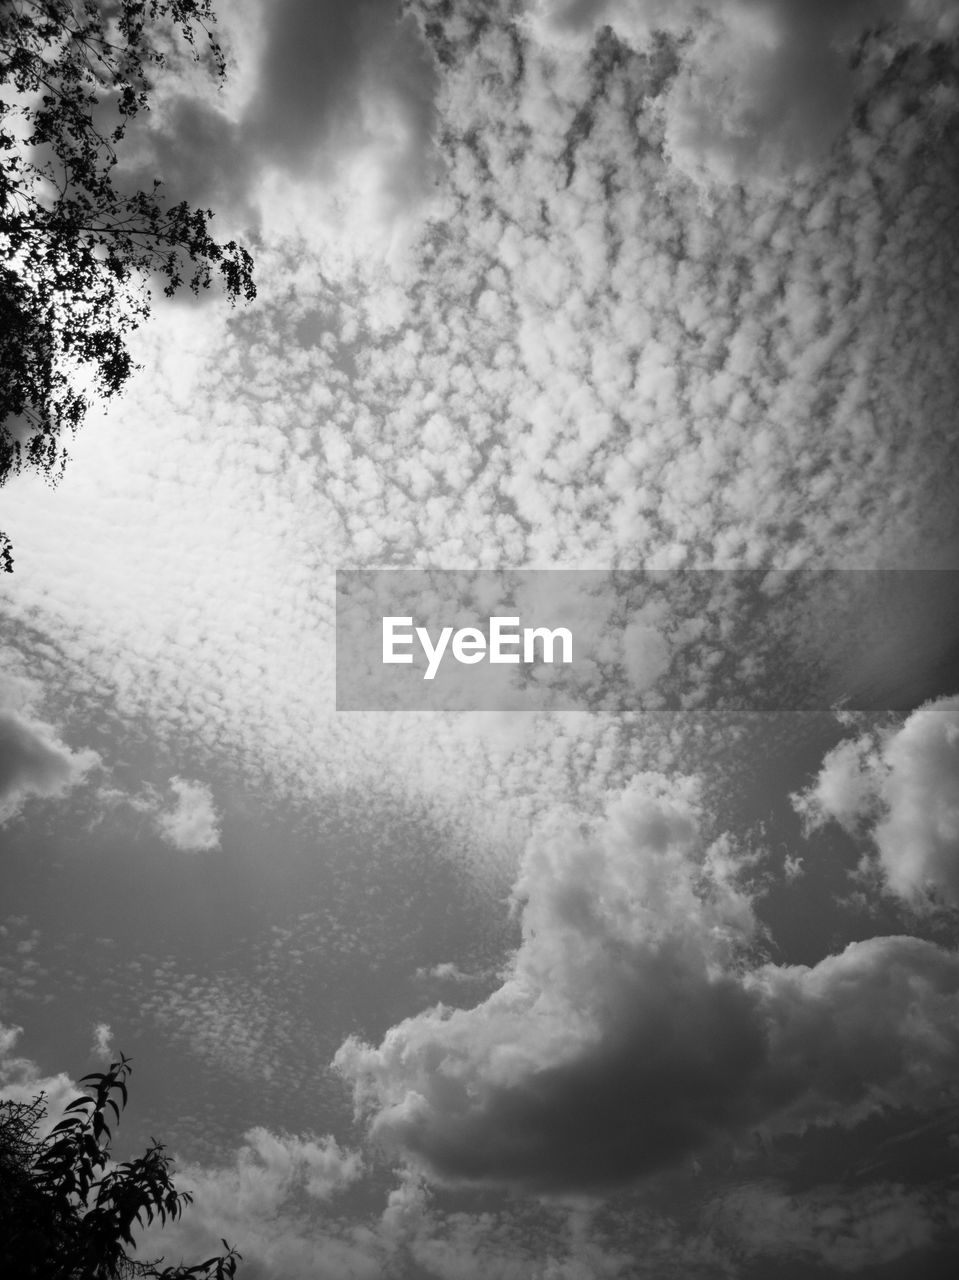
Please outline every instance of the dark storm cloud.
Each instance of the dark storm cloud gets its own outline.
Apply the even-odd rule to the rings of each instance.
[[[326,134],[342,114],[356,108],[359,75],[364,50],[363,27],[368,25],[373,12],[384,7],[365,0],[352,4],[334,0],[282,0],[274,8],[260,71],[261,79],[250,113],[256,136],[261,144],[272,145],[287,163],[302,162],[316,147],[318,135]]]
[[[634,959],[636,982],[625,979],[619,993],[606,992],[610,1010],[599,1041],[568,1061],[533,1072],[515,1083],[491,1089],[482,1106],[433,1112],[399,1125],[392,1136],[446,1179],[487,1182],[503,1181],[541,1192],[614,1187],[668,1165],[702,1146],[710,1137],[748,1121],[751,1108],[746,1087],[762,1064],[766,1051],[754,1001],[733,981],[683,973],[684,960],[667,952]]]
[[[146,184],[158,176],[173,195],[197,202],[224,202],[229,208],[248,217],[253,213],[248,201],[248,188],[253,172],[254,158],[240,124],[230,119],[222,110],[197,98],[178,96],[165,105],[161,125],[146,116],[138,121],[134,139],[146,151],[131,168],[137,183]]]
[[[359,1108],[371,1116],[371,1134],[443,1183],[502,1185],[533,1192],[601,1192],[671,1166],[720,1142],[742,1143],[756,1127],[794,1133],[816,1123],[853,1124],[885,1106],[934,1107],[949,1093],[959,1072],[959,957],[928,942],[895,936],[858,943],[814,966],[746,965],[746,949],[757,931],[747,898],[735,888],[736,857],[723,840],[705,852],[697,846],[691,801],[660,791],[659,796],[630,792],[614,803],[604,824],[552,829],[529,846],[520,887],[525,898],[524,939],[508,981],[485,1002],[469,1010],[432,1009],[393,1028],[377,1049],[348,1040],[336,1062],[354,1085]]]
[[[318,141],[350,127],[362,113],[362,96],[387,86],[396,93],[398,102],[418,136],[427,137],[431,123],[436,71],[411,19],[399,20],[398,6],[390,0],[283,0],[275,7],[260,68],[259,86],[246,119],[261,147],[293,166],[305,162],[316,152]]]
[[[139,182],[157,173],[176,195],[222,206],[223,216],[253,220],[264,213],[260,182],[275,172],[299,182],[332,182],[342,167],[366,156],[378,173],[381,190],[393,211],[409,207],[423,196],[432,174],[435,69],[413,18],[403,17],[391,0],[282,0],[274,5],[254,5],[221,14],[225,47],[236,57],[226,84],[226,102],[197,95],[194,86],[168,96],[151,116],[138,121],[133,136],[139,155],[129,166]]]

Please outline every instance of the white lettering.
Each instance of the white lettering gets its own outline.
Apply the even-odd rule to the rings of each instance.
[[[456,632],[453,642],[453,656],[458,662],[470,665],[482,661],[486,651],[486,637],[479,629],[466,627]]]
[[[383,618],[383,655],[382,660],[384,664],[410,664],[413,660],[412,654],[397,654],[394,647],[398,644],[412,644],[412,634],[402,635],[396,635],[395,629],[398,625],[412,626],[412,617],[389,616]]]
[[[522,662],[529,664],[535,663],[537,640],[541,645],[543,662],[551,664],[557,661],[567,664],[572,663],[572,633],[566,628],[526,627],[520,633],[518,617],[496,615],[489,618],[489,644],[483,631],[475,627],[465,627],[454,631],[452,626],[442,627],[435,645],[427,628],[419,626],[412,628],[413,617],[384,616],[382,620],[382,660],[384,664],[411,664],[414,660],[411,652],[398,652],[399,648],[413,645],[414,633],[427,660],[427,666],[423,679],[434,680],[449,647],[457,663],[468,665],[479,663],[488,655],[488,661],[497,664],[517,664],[521,661],[519,653],[507,651],[522,648]],[[558,641],[562,657],[553,657]]]
[[[503,627],[519,627],[519,617],[508,617],[492,616],[490,620],[490,662],[504,664],[520,663],[519,653],[503,653],[503,645],[515,645],[518,649],[520,641],[520,635],[504,633]]]
[[[434,648],[427,629],[423,627],[417,627],[416,632],[428,660],[428,667],[423,679],[432,680],[435,676],[450,638],[453,633],[453,627],[446,626],[441,631],[438,643]]]
[[[535,639],[540,638],[543,643],[543,661],[550,664],[554,663],[553,650],[555,637],[560,637],[562,644],[562,663],[567,664],[572,663],[572,636],[569,630],[561,627],[551,630],[544,627],[538,628],[525,628],[523,634],[523,659],[525,663],[535,663]]]

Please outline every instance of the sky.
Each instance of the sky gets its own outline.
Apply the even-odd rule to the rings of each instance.
[[[193,1261],[236,1243],[245,1280],[536,1280],[946,1276],[959,1239],[959,580],[957,484],[959,15],[946,0],[506,0],[239,0],[220,15],[229,76],[221,91],[187,62],[173,64],[127,142],[123,181],[152,181],[216,211],[213,229],[251,247],[259,296],[251,306],[160,299],[134,341],[140,369],[121,397],[89,414],[57,488],[24,473],[0,493],[16,566],[0,586],[0,1074],[4,1094],[68,1102],[81,1075],[127,1053],[135,1073],[115,1152],[122,1159],[160,1137],[196,1202],[179,1223],[143,1240],[144,1254]],[[358,678],[360,646],[337,636],[337,571],[417,570],[468,613],[509,612],[519,572],[544,616],[561,612],[591,648],[558,700],[389,703]],[[363,710],[337,709],[344,675],[368,697]]]

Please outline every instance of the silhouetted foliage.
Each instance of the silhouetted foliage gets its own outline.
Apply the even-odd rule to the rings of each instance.
[[[42,1094],[29,1103],[0,1100],[0,1273],[22,1280],[105,1280],[150,1277],[154,1280],[232,1280],[240,1255],[223,1240],[227,1252],[193,1265],[163,1266],[163,1259],[148,1262],[132,1258],[135,1227],[176,1220],[193,1197],[176,1189],[170,1176],[171,1160],[154,1139],[143,1155],[119,1165],[110,1162],[111,1116],[116,1123],[126,1102],[130,1061],[122,1056],[107,1072],[87,1074],[80,1083],[91,1085],[91,1091],[71,1101],[62,1118],[46,1136],[40,1136],[47,1109]]]
[[[219,244],[209,233],[212,211],[167,201],[157,179],[150,190],[125,191],[115,180],[119,146],[131,119],[147,108],[153,77],[182,46],[222,81],[226,62],[212,33],[214,18],[210,0],[2,0],[0,7],[0,484],[27,466],[57,481],[67,457],[62,438],[81,423],[89,405],[78,378],[85,368],[97,395],[116,395],[135,369],[124,339],[150,312],[149,276],[165,279],[164,293],[170,297],[185,284],[195,294],[207,289],[218,272],[229,300],[255,297],[250,254],[234,242]],[[0,565],[12,572],[10,541],[0,532]]]

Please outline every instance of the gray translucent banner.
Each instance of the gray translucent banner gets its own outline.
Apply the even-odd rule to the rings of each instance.
[[[336,688],[337,710],[584,710],[615,712],[701,708],[749,711],[810,711],[841,705],[853,710],[908,710],[929,698],[959,692],[959,572],[934,570],[758,571],[463,571],[359,570],[337,572]]]

